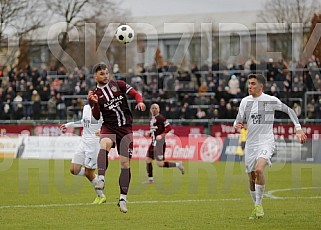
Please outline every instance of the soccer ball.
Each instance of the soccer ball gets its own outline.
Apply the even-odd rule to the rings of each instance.
[[[115,34],[115,38],[121,43],[124,44],[132,42],[134,38],[134,31],[130,26],[126,25],[122,25],[118,27]]]

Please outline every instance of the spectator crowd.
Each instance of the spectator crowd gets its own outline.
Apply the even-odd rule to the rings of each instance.
[[[120,73],[120,67],[116,64],[111,65],[110,69],[114,78],[124,80],[142,94],[147,106],[153,103],[158,103],[165,116],[169,119],[234,119],[237,113],[240,100],[247,95],[247,77],[249,73],[263,73],[268,80],[265,86],[265,92],[277,97],[294,109],[299,118],[321,119],[321,83],[320,72],[321,64],[319,60],[312,56],[305,65],[295,61],[287,62],[283,60],[275,61],[270,58],[265,62],[252,59],[241,65],[225,64],[219,61],[215,61],[210,65],[205,64],[201,66],[193,65],[188,69],[168,63],[160,67],[155,64],[151,66],[145,66],[138,64],[134,69],[130,69],[125,73]],[[62,67],[56,70],[38,69],[27,66],[24,70],[6,67],[0,71],[0,120],[7,120],[37,120],[42,119],[53,120],[80,119],[82,108],[86,102],[87,90],[95,88],[95,79],[93,79],[90,67],[76,68],[72,72],[68,72]],[[148,118],[148,112],[135,112],[133,116]],[[308,94],[306,107],[304,101],[304,97],[307,91],[313,91],[315,94]],[[283,118],[284,114],[276,114],[276,118]]]

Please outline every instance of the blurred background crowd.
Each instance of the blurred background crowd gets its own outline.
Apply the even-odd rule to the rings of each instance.
[[[162,113],[169,119],[234,119],[237,113],[240,100],[247,95],[247,78],[249,73],[260,73],[265,75],[268,81],[265,86],[265,92],[278,98],[290,106],[301,119],[321,119],[321,96],[320,92],[321,88],[320,70],[321,64],[313,55],[305,66],[292,61],[278,60],[269,59],[265,61],[249,60],[243,65],[226,64],[216,60],[210,65],[204,65],[200,66],[194,65],[184,69],[166,62],[160,67],[155,65],[149,66],[138,64],[134,69],[130,69],[125,73],[121,73],[118,64],[113,64],[109,67],[114,79],[126,81],[142,94],[147,105],[157,102],[160,106]],[[95,88],[95,80],[92,75],[91,67],[83,67],[67,73],[62,66],[56,70],[38,69],[28,66],[25,70],[7,67],[2,69],[0,73],[0,120],[77,120],[81,118],[82,109],[85,103],[88,90]],[[144,112],[134,111],[134,117],[147,118],[149,114],[148,110]],[[282,113],[278,113],[277,118],[287,118]],[[129,97],[132,108],[136,104]]]

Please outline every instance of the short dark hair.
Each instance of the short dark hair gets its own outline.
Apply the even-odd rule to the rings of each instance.
[[[251,78],[257,79],[258,82],[262,84],[263,84],[263,87],[266,83],[266,78],[261,74],[249,74],[248,79],[253,79]]]
[[[93,73],[95,73],[101,70],[107,69],[107,65],[103,63],[98,63],[100,64],[96,64],[93,68]]]

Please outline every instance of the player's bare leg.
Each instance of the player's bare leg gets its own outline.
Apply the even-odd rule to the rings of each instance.
[[[80,164],[71,163],[70,166],[70,173],[74,175],[83,176],[85,175],[85,168]]]
[[[154,149],[156,162],[158,166],[159,167],[170,168],[177,167],[183,175],[185,172],[184,166],[182,162],[174,162],[164,161],[165,144],[164,140],[161,141],[157,141],[157,143]]]
[[[95,169],[85,168],[85,175],[87,178],[92,184],[92,185],[94,188],[97,195],[97,196],[93,202],[93,204],[99,204],[106,203],[106,198],[103,192],[103,190],[95,188],[96,184],[99,182],[98,177],[95,173]]]
[[[254,205],[255,206],[256,199],[255,182],[256,176],[254,171],[250,172],[252,173],[248,173],[249,180],[249,184],[250,194],[252,198]],[[255,219],[256,217],[256,210],[254,207],[254,209],[249,217],[249,219]]]
[[[156,161],[157,165],[160,167],[168,168],[177,167],[180,171],[182,175],[186,172],[185,171],[184,166],[182,162],[177,162],[161,161]]]
[[[105,203],[106,201],[106,199],[103,193],[103,190],[97,189],[96,190],[95,186],[98,182],[98,179],[95,173],[95,169],[85,168],[81,165],[72,163],[70,166],[70,171],[73,175],[82,176],[86,176],[89,181],[91,182],[94,188],[97,195],[96,199],[95,199],[94,203],[97,204]]]

